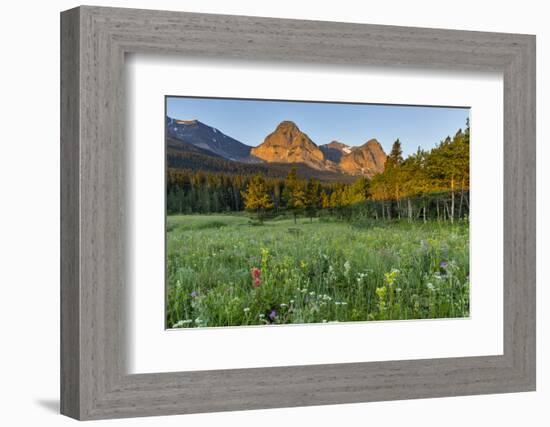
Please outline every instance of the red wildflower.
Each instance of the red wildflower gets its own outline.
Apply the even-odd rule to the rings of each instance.
[[[251,274],[253,283],[253,287],[256,288],[260,286],[262,282],[261,277],[261,271],[259,268],[255,267],[254,266],[251,270]]]

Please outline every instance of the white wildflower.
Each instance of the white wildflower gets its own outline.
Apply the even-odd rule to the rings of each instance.
[[[344,273],[346,276],[348,275],[351,268],[351,266],[350,262],[346,260],[346,262],[344,264]]]

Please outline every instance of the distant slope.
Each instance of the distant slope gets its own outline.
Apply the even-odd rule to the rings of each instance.
[[[167,165],[170,169],[232,174],[251,175],[259,174],[271,177],[285,177],[292,168],[296,168],[299,176],[305,179],[316,178],[324,182],[352,182],[355,178],[349,175],[342,174],[337,172],[317,170],[310,167],[302,163],[251,163],[231,161],[188,143],[182,143],[176,140],[176,145],[173,138],[168,137],[166,142],[167,146]]]
[[[175,140],[190,144],[194,146],[211,152],[228,160],[249,162],[254,160],[250,155],[251,147],[231,137],[226,135],[217,129],[201,122],[197,120],[179,120],[167,117],[166,122],[167,135]]]
[[[352,150],[352,147],[346,145],[338,141],[333,141],[328,144],[324,144],[319,146],[319,148],[325,156],[325,158],[335,163],[339,163],[341,159],[345,154],[349,154]]]
[[[223,157],[209,150],[198,147],[190,143],[176,139],[167,135],[166,140],[167,154],[176,154],[180,152],[189,153],[193,153],[220,159],[223,159]]]

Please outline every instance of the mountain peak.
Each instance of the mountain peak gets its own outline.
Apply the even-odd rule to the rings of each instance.
[[[333,140],[329,143],[325,145],[332,148],[339,148],[348,147],[347,145],[341,142],[336,140]]]
[[[339,163],[343,155],[350,153],[353,150],[349,146],[343,143],[333,139],[330,143],[319,146],[319,147],[324,154],[327,159],[335,163]]]
[[[239,141],[226,135],[217,129],[201,122],[196,119],[189,120],[177,119],[167,117],[166,128],[167,132],[167,136],[180,141],[184,144],[190,144],[203,150],[209,151],[216,155],[224,158],[230,160],[246,162],[252,161],[250,154],[251,147],[246,145]]]
[[[296,124],[295,122],[289,120],[285,120],[281,122],[280,122],[275,131],[292,130],[300,131],[300,130]]]
[[[379,141],[375,138],[369,140],[362,146],[371,147],[375,147],[381,149],[382,149],[382,147]]]
[[[353,150],[348,154],[344,155],[341,159],[340,164],[341,169],[348,174],[359,175],[372,176],[377,173],[383,172],[386,158],[387,157],[381,145],[375,138],[369,140],[361,146]]]
[[[303,163],[311,167],[318,169],[322,169],[326,168],[324,163],[325,159],[323,153],[315,143],[310,139],[308,135],[302,132],[294,122],[286,120],[279,124],[273,132],[266,137],[263,143],[251,150],[252,155],[268,162],[291,163]]]
[[[203,124],[200,122],[196,119],[186,120],[176,119],[175,122],[177,124],[184,125],[188,125]]]

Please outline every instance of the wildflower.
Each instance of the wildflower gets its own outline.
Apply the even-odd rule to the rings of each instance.
[[[196,291],[192,291],[194,292],[191,292],[190,296],[193,298],[195,298],[199,295],[198,294]]]
[[[377,287],[375,291],[375,292],[379,298],[381,300],[385,298],[386,294],[386,288],[384,287]]]
[[[183,326],[183,321],[181,320],[177,322],[178,323],[173,324],[172,328],[179,328]]]
[[[441,261],[440,264],[440,268],[445,268],[443,269],[447,268],[448,264],[448,262],[446,261]]]
[[[265,248],[261,248],[261,264],[264,269],[267,268],[267,264],[269,257],[269,250]]]
[[[359,272],[357,275],[356,279],[358,284],[362,283],[367,276],[368,276],[368,272],[366,271],[364,272]]]
[[[435,286],[430,282],[428,283],[426,284],[428,285],[426,285],[428,289],[432,292],[435,291]]]
[[[293,299],[292,299],[290,300],[290,304],[292,304],[296,301]]]
[[[306,269],[307,265],[307,263],[303,260],[300,261],[300,266],[302,269]]]
[[[270,320],[274,321],[273,320],[277,317],[277,312],[276,310],[272,310],[269,315]]]
[[[286,308],[288,305],[285,303],[281,303],[280,306],[282,308]]]
[[[244,309],[243,307],[243,311],[246,313],[247,313],[251,310],[250,309],[249,307],[245,307]]]
[[[261,319],[265,318],[265,314],[261,313],[260,313],[258,317]]]
[[[392,269],[391,272],[387,273],[384,273],[385,279],[386,284],[389,286],[393,285],[397,277],[397,276],[400,272],[400,271],[396,269]]]
[[[351,265],[349,261],[346,261],[344,264],[344,274],[347,276],[348,275],[351,268]]]
[[[341,301],[341,305],[345,306],[346,304],[347,306],[347,302],[343,301],[342,303]]]
[[[261,269],[257,268],[258,267],[254,267],[251,269],[252,285],[255,289],[256,288],[260,286],[262,282],[261,277]]]

